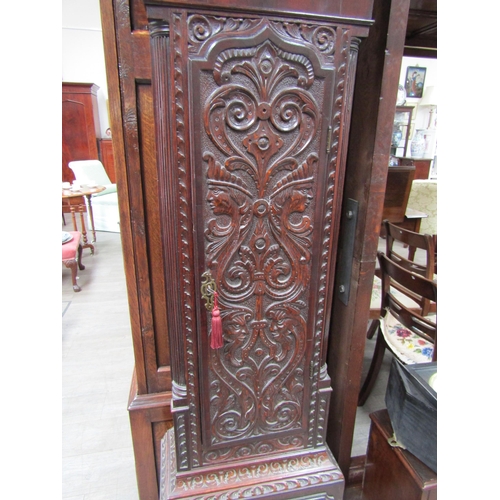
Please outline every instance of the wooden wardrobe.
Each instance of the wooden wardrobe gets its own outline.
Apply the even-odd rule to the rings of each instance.
[[[95,83],[62,82],[62,182],[71,182],[76,178],[67,164],[72,161],[95,159],[99,159],[98,140],[100,136],[100,125],[98,112],[97,95],[99,88]]]
[[[188,1],[101,0],[114,156],[120,204],[121,231],[135,358],[129,404],[140,500],[196,494],[251,491],[260,498],[282,491],[280,498],[296,498],[296,494],[341,496],[351,463],[350,456],[370,298],[406,23],[409,1],[308,2],[273,0],[242,5],[220,0]],[[222,319],[222,344],[215,345],[217,320]],[[259,464],[267,470],[264,474],[245,475]],[[300,460],[299,473],[291,471]]]

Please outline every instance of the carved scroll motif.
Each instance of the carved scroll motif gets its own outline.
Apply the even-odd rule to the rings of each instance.
[[[261,19],[243,18],[236,18],[195,14],[187,17],[188,30],[189,51],[194,53],[198,52],[204,43],[217,36],[227,36],[227,34],[244,33],[249,30],[254,30],[260,25],[267,23]],[[312,23],[308,24],[298,22],[270,21],[269,26],[281,38],[312,46],[325,60],[330,60],[335,51],[336,43],[336,30],[331,27]]]
[[[304,55],[285,52],[267,40],[257,47],[225,50],[219,54],[214,65],[213,77],[217,87],[207,99],[204,111],[205,132],[214,147],[204,152],[207,192],[206,200],[212,216],[207,223],[205,234],[206,265],[216,280],[224,329],[225,348],[212,353],[210,383],[211,431],[213,444],[275,432],[300,428],[304,409],[304,377],[309,374],[304,360],[308,314],[307,302],[310,278],[315,186],[318,157],[312,144],[316,140],[320,119],[319,106],[311,89],[315,81],[313,66]]]

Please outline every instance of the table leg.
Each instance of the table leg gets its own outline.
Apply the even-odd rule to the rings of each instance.
[[[91,203],[91,199],[92,195],[91,194],[87,195],[86,194],[88,205],[88,211],[92,227],[93,238],[92,242],[93,244],[96,240],[96,234],[94,222],[93,213],[93,209]]]
[[[88,242],[85,223],[84,216],[85,205],[79,205],[80,218],[81,222],[83,242],[83,248],[90,248],[91,250],[91,254],[94,254],[94,246]]]
[[[72,218],[74,231],[78,231],[77,222],[76,223],[75,207],[74,205],[70,205],[70,211]]]

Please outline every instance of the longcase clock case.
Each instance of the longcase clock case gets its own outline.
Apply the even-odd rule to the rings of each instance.
[[[273,13],[215,11],[146,3],[150,32],[161,226],[164,255],[168,326],[171,354],[173,428],[166,433],[163,443],[161,498],[235,498],[254,496],[261,498],[341,498],[345,478],[324,441],[331,388],[326,365],[326,346],[329,327],[350,109],[358,43],[367,33],[366,23],[326,16],[282,17]],[[222,323],[222,344],[215,343],[217,315]]]

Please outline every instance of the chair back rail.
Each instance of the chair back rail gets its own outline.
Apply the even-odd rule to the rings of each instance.
[[[389,311],[403,325],[411,331],[426,340],[434,344],[433,361],[437,360],[437,322],[431,321],[400,302],[393,294],[391,287],[397,288],[397,284],[406,289],[416,296],[433,302],[437,302],[437,283],[418,274],[409,271],[393,261],[386,255],[382,252],[378,252],[378,258],[382,275],[382,308],[384,316]]]
[[[404,229],[393,224],[387,220],[384,220],[385,231],[386,235],[386,255],[392,260],[408,271],[415,273],[432,280],[435,269],[435,255],[434,240],[431,235],[417,233]],[[397,241],[411,248],[424,250],[426,257],[426,264],[424,265],[415,262],[403,256],[394,250],[394,242]],[[407,295],[421,306],[422,310],[422,315],[427,315],[431,309],[431,301],[424,298],[418,299],[418,295],[399,285],[394,286]]]
[[[402,303],[396,296],[397,290],[402,289],[413,294],[417,299],[437,303],[437,282],[405,268],[395,262],[382,252],[376,253],[380,264],[381,280],[381,315],[371,323],[367,336],[370,340],[377,333],[376,341],[372,360],[367,374],[358,396],[358,406],[363,406],[372,390],[384,358],[385,349],[389,347],[393,353],[408,363],[420,363],[428,360],[437,361],[437,322],[416,311],[413,306]]]

